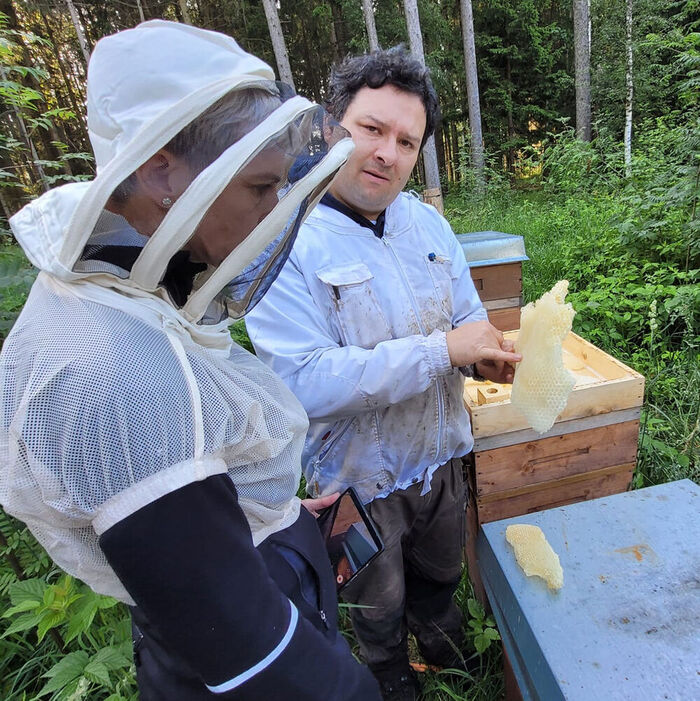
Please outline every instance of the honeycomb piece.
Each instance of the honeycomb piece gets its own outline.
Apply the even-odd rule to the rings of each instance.
[[[506,527],[506,540],[513,547],[518,564],[527,576],[538,576],[545,580],[550,590],[559,590],[563,585],[563,571],[558,556],[551,547],[541,529],[537,526],[525,524],[517,524]]]
[[[527,304],[521,311],[520,329],[515,344],[515,351],[522,354],[523,359],[516,368],[511,394],[511,403],[526,419],[532,428],[540,434],[548,431],[566,405],[569,395],[575,384],[575,377],[563,366],[562,343],[570,331],[573,318],[575,313],[571,304],[563,302],[568,291],[568,281],[562,280],[535,302]]]

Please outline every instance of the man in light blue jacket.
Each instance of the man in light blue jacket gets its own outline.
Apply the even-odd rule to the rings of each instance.
[[[377,524],[387,549],[346,587],[345,598],[361,607],[352,609],[352,619],[363,656],[378,679],[385,699],[415,699],[419,687],[407,661],[407,629],[414,633],[426,662],[450,667],[460,662],[461,615],[452,598],[461,574],[466,494],[461,458],[472,450],[473,440],[462,397],[464,374],[477,373],[496,381],[512,381],[513,366],[520,358],[487,319],[460,247],[447,221],[434,209],[402,191],[439,116],[437,98],[426,69],[399,48],[344,60],[331,77],[329,110],[352,135],[357,147],[322,201],[302,227],[292,253],[275,283],[245,322],[258,355],[280,375],[304,405],[311,422],[303,459],[308,492],[316,497],[354,486]]]

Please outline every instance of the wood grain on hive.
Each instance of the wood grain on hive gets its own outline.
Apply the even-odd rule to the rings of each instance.
[[[522,262],[516,262],[482,266],[478,265],[470,268],[471,276],[481,300],[487,312],[489,321],[501,331],[506,331],[519,328],[520,310],[522,303]]]

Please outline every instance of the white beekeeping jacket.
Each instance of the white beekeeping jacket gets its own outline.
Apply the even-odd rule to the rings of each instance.
[[[64,185],[41,196],[12,218],[13,231],[39,273],[26,304],[0,354],[0,503],[7,512],[25,521],[56,563],[97,591],[133,603],[98,547],[99,535],[144,506],[185,485],[218,474],[229,473],[256,543],[295,522],[299,511],[300,458],[308,422],[301,405],[273,372],[230,340],[230,316],[240,316],[256,303],[285,261],[301,221],[320,198],[353,146],[348,138],[325,144],[319,130],[319,108],[301,97],[288,99],[211,163],[191,183],[150,237],[140,235],[125,219],[104,209],[114,189],[204,110],[232,91],[255,87],[275,93],[272,70],[225,36],[180,24],[153,20],[97,43],[88,73],[88,123],[98,171],[93,182]],[[230,181],[261,154],[274,152],[305,166],[279,186],[279,203],[217,267],[182,268],[183,249],[212,204]],[[177,300],[166,283],[169,274],[190,269],[192,286]]]

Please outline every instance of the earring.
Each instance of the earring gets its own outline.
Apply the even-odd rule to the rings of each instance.
[[[174,203],[170,197],[163,197],[161,201],[162,206],[167,209]]]

